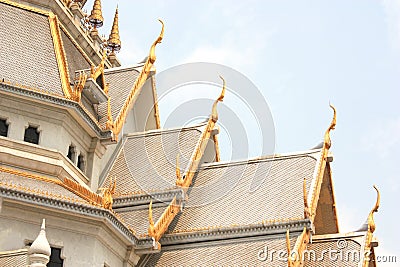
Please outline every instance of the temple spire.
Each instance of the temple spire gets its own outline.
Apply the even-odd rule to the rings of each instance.
[[[121,49],[121,44],[119,32],[118,21],[118,5],[115,12],[115,14],[114,19],[112,27],[111,32],[107,41],[107,45],[110,50],[111,48],[112,53],[117,52]]]
[[[89,17],[89,23],[94,27],[94,31],[96,31],[96,29],[102,26],[104,21],[102,14],[101,3],[101,1],[99,0],[95,0],[94,3],[93,8]]]

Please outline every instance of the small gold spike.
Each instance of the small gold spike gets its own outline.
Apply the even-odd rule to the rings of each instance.
[[[156,40],[153,43],[150,50],[149,57],[149,62],[153,65],[156,59],[155,48],[158,43],[161,43],[162,40],[164,35],[164,23],[160,18],[159,21],[162,25],[162,28],[160,34]]]
[[[287,229],[286,236],[286,245],[287,253],[288,267],[292,267],[293,266],[293,262],[291,258],[291,246],[290,242],[289,229]]]
[[[336,125],[336,108],[331,104],[329,104],[331,108],[332,108],[334,113],[333,116],[331,123],[329,127],[326,131],[324,138],[324,144],[325,148],[329,149],[331,146],[330,131],[335,129]]]
[[[211,118],[215,123],[218,119],[217,106],[218,102],[222,102],[224,98],[226,89],[226,83],[225,79],[221,76],[219,76],[223,82],[223,87],[220,95],[216,101],[215,99],[215,101],[212,108],[212,113]]]
[[[114,19],[110,35],[109,34],[109,38],[107,42],[107,46],[112,50],[112,53],[117,52],[121,49],[121,44],[119,32],[118,21],[118,5],[115,12],[115,14]]]
[[[304,208],[304,216],[305,218],[309,218],[310,214],[310,213],[307,197],[307,195],[306,180],[304,177],[303,182],[303,192]]]
[[[89,17],[89,20],[90,24],[94,27],[94,31],[95,30],[103,25],[104,20],[102,14],[101,1],[99,0],[95,0],[94,3],[93,8]]]
[[[376,186],[374,184],[373,188],[376,190],[377,194],[377,199],[375,205],[371,211],[370,212],[368,218],[368,231],[372,233],[375,231],[376,227],[376,225],[374,221],[374,217],[373,216],[375,212],[378,212],[378,209],[380,205],[380,192]]]
[[[181,173],[180,169],[179,158],[179,152],[176,157],[176,180],[177,178],[176,183],[176,185],[180,185],[182,181]]]
[[[148,215],[149,219],[149,226],[148,233],[150,236],[154,236],[155,235],[155,231],[153,218],[152,211],[152,199],[149,205],[149,211]]]

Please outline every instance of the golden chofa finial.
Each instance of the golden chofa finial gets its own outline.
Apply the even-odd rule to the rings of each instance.
[[[226,89],[226,83],[225,79],[221,76],[219,76],[223,82],[223,86],[222,91],[220,95],[216,101],[215,99],[214,105],[213,103],[211,118],[214,122],[217,122],[218,118],[217,107],[218,102],[222,102],[224,98]]]
[[[376,190],[377,194],[377,199],[375,205],[371,211],[370,212],[367,220],[368,222],[368,230],[371,234],[372,233],[375,231],[376,227],[373,216],[375,212],[378,212],[378,209],[380,205],[380,192],[376,186],[375,185],[372,187]]]
[[[110,50],[111,48],[112,53],[117,52],[121,49],[121,44],[119,32],[118,21],[118,5],[115,12],[115,14],[114,19],[110,35],[109,34],[109,38],[107,41],[107,46]]]
[[[149,62],[153,65],[156,59],[155,48],[158,43],[161,43],[162,40],[164,35],[164,23],[160,18],[159,21],[162,25],[162,28],[160,33],[158,37],[153,43],[150,49],[149,58]]]
[[[330,131],[335,129],[336,123],[336,108],[331,104],[329,104],[330,106],[333,110],[334,114],[333,113],[333,118],[329,127],[326,131],[325,133],[324,140],[324,148],[329,149],[331,146]]]
[[[103,25],[104,20],[102,14],[101,5],[101,1],[99,0],[95,0],[94,3],[93,8],[89,17],[89,23],[94,27],[94,31],[95,30]]]

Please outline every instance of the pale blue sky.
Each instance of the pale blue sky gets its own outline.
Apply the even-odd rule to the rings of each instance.
[[[99,31],[108,35],[111,25],[115,6],[119,3],[120,25],[122,48],[119,56],[124,65],[130,65],[142,60],[147,55],[149,47],[159,32],[160,26],[157,19],[162,18],[166,24],[164,41],[157,48],[157,70],[161,71],[179,64],[197,61],[215,62],[234,68],[252,80],[263,94],[273,113],[276,130],[276,152],[289,152],[309,149],[320,142],[331,118],[331,111],[328,106],[330,100],[338,110],[337,128],[332,134],[333,145],[331,149],[335,156],[332,166],[341,230],[348,231],[357,229],[365,220],[375,200],[374,183],[380,188],[382,196],[381,207],[376,215],[377,227],[376,235],[380,241],[379,255],[396,255],[400,262],[400,248],[398,244],[399,203],[400,197],[399,178],[400,168],[398,152],[400,145],[400,0],[262,1],[118,1],[102,0],[105,24]],[[93,3],[89,0],[86,7],[89,12]],[[395,266],[387,263],[378,266]],[[204,110],[206,116],[210,110]]]

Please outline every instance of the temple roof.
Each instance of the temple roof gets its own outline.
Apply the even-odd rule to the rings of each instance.
[[[22,267],[26,267],[28,263],[28,253],[27,249],[20,249],[20,250],[1,252],[0,253],[0,266],[5,266]]]
[[[112,118],[115,119],[122,108],[130,92],[134,86],[136,80],[140,73],[141,65],[136,67],[122,68],[118,68],[108,69],[104,70],[105,81],[109,84],[109,88],[108,93],[110,97]],[[106,102],[99,104],[99,115],[101,116],[100,123],[103,124],[107,121],[107,103]]]
[[[288,266],[287,260],[277,258],[278,253],[274,253],[276,258],[271,258],[270,254],[268,258],[264,256],[272,251],[282,252],[284,258],[287,254],[286,245],[286,239],[284,234],[272,236],[247,239],[231,239],[220,242],[207,242],[168,247],[164,245],[161,253],[151,255],[149,261],[142,266],[269,266],[284,267]],[[292,249],[299,234],[295,233],[290,239]],[[267,246],[267,251],[263,252]]]
[[[53,178],[49,178],[40,176],[18,171],[19,170],[7,169],[2,167],[0,170],[0,188],[13,189],[22,192],[31,193],[37,195],[43,196],[49,199],[54,199],[83,204],[92,205],[92,203],[72,190],[68,190],[66,186],[62,186],[63,182]]]
[[[311,243],[307,244],[306,250],[311,253],[306,254],[304,265],[306,267],[322,266],[327,267],[334,267],[338,266],[343,267],[356,267],[360,266],[359,263],[363,261],[366,232],[356,232],[356,233],[321,235],[313,236],[313,239]],[[331,254],[327,253],[331,250]]]
[[[14,7],[4,3],[0,2],[0,12],[2,17],[2,21],[0,29],[0,45],[1,49],[0,62],[0,78],[12,83],[16,83],[31,87],[44,92],[60,96],[64,96],[52,38],[48,16],[24,9]]]
[[[149,224],[148,215],[149,211],[147,206],[148,205],[137,208],[132,208],[124,210],[120,210],[116,211],[123,220],[135,233],[138,237],[142,236],[147,235]],[[152,212],[153,210],[153,218],[155,222],[160,218],[161,214],[165,211],[166,207],[165,205],[161,205],[163,206],[153,207]]]
[[[202,165],[199,170],[192,187],[188,192],[189,198],[182,213],[178,215],[169,227],[170,232],[182,232],[216,226],[221,227],[256,224],[268,221],[299,220],[304,219],[304,206],[303,183],[305,178],[307,191],[309,193],[315,176],[316,168],[318,168],[318,160],[320,156],[320,150],[311,150],[311,151],[294,154],[227,163],[215,163]],[[252,186],[256,186],[253,191]]]
[[[176,157],[179,152],[180,156],[180,168],[185,169],[200,139],[202,124],[196,126],[176,129],[148,131],[144,133],[128,135],[124,137],[123,143],[116,155],[116,158],[107,175],[106,181],[103,183],[108,184],[110,178],[117,178],[115,196],[132,194],[136,192],[151,192],[175,188],[176,174]]]

